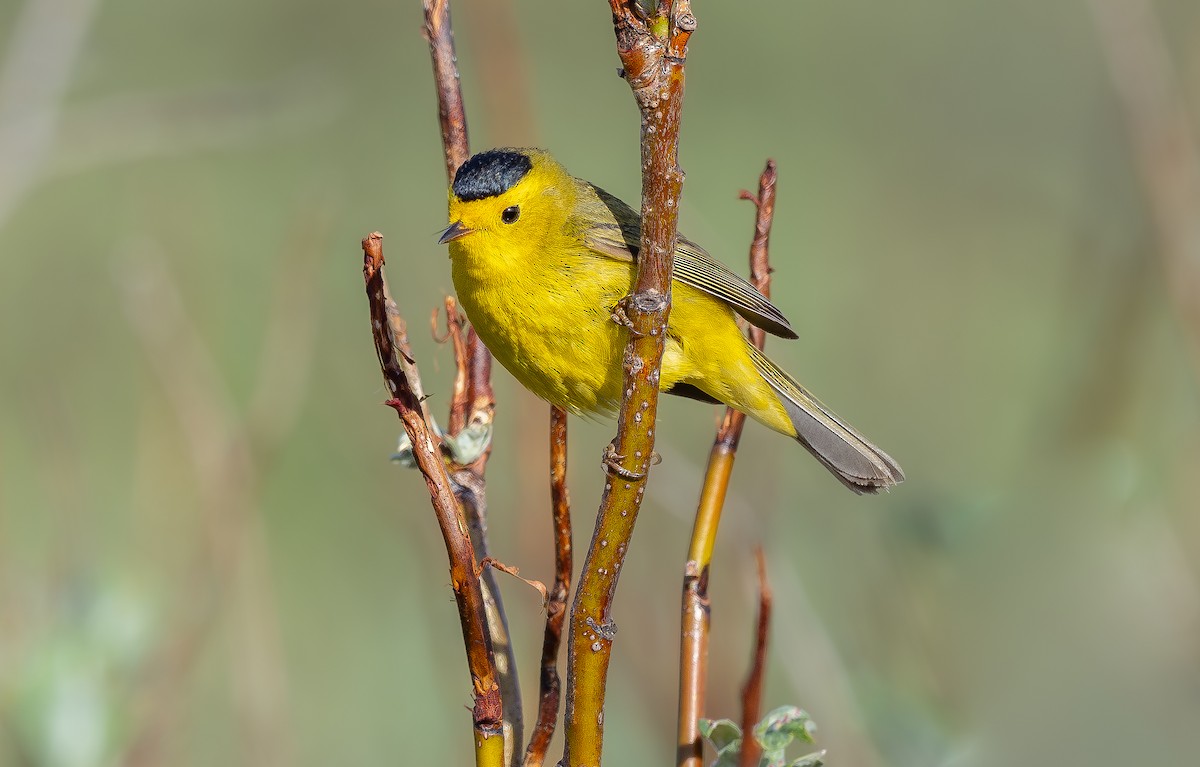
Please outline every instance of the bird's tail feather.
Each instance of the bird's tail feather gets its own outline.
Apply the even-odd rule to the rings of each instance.
[[[755,367],[777,395],[796,431],[796,439],[806,448],[844,484],[855,493],[875,493],[904,481],[904,472],[894,460],[859,434],[856,430],[829,410],[784,371],[754,347],[750,347]]]

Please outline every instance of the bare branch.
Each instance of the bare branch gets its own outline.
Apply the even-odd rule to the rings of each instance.
[[[464,429],[472,428],[482,443],[482,451],[465,465],[454,467],[455,493],[466,510],[476,548],[486,557],[488,553],[486,534],[486,486],[484,475],[490,451],[490,430],[494,415],[494,396],[490,381],[491,356],[472,328],[467,328],[465,346],[460,335],[455,336],[456,359],[458,363],[454,402],[451,410],[449,436],[461,440]],[[448,181],[452,181],[458,167],[469,158],[467,123],[454,46],[449,0],[423,0],[424,20],[423,34],[429,44],[438,102],[438,112]],[[500,593],[494,576],[489,569],[483,577],[489,634],[498,653],[499,684],[504,702],[504,756],[506,765],[518,764],[523,730],[523,718],[516,664]],[[449,300],[447,304],[452,329],[461,330],[461,323]]]
[[[1200,152],[1184,98],[1173,67],[1162,25],[1150,0],[1090,0],[1090,4],[1100,35],[1101,47],[1109,65],[1158,242],[1169,294],[1177,317],[1189,341],[1194,369],[1200,375]]]
[[[677,762],[680,767],[701,767],[703,751],[698,720],[704,715],[710,626],[710,605],[707,588],[712,554],[736,453],[745,421],[745,414],[727,407],[711,451],[695,519],[683,581]],[[750,254],[751,281],[764,296],[770,296],[769,236],[773,217],[777,174],[775,162],[769,159],[760,177],[757,196],[744,191],[739,196],[755,203],[757,212]],[[763,330],[747,324],[748,337],[757,348],[763,350],[766,335]]]
[[[415,366],[403,367],[402,340],[393,336],[389,314],[398,313],[389,295],[383,273],[382,236],[376,231],[363,240],[364,263],[363,272],[370,309],[372,331],[379,360],[386,384],[393,398],[386,403],[396,410],[412,443],[414,457],[426,481],[450,562],[451,581],[457,603],[474,693],[473,717],[477,765],[503,765],[502,703],[491,639],[486,620],[484,599],[474,547],[467,531],[467,522],[455,496],[453,485],[440,449],[439,440],[426,423],[409,377],[417,378]]]
[[[463,329],[466,321],[458,311],[456,299],[447,295],[444,300],[445,311],[447,319],[447,334],[439,338],[436,333],[436,325],[437,309],[433,314],[433,323],[435,327],[435,340],[441,343],[447,340],[451,340],[456,366],[456,371],[447,427],[448,433],[457,435],[465,427],[469,405],[467,390],[468,369],[469,363]]]
[[[550,452],[551,458],[551,495],[555,550],[555,580],[546,605],[547,617],[541,659],[540,689],[538,718],[525,756],[524,767],[541,767],[554,732],[560,701],[560,679],[557,668],[557,661],[565,618],[572,570],[572,532],[570,516],[570,500],[566,483],[567,463],[567,412],[557,406],[551,406]]]
[[[0,166],[4,171],[0,176],[0,229],[4,225],[26,193],[38,179],[43,164],[54,146],[64,99],[75,67],[99,5],[99,0],[29,0],[10,28],[12,35],[0,73]]]
[[[459,81],[450,15],[449,0],[423,0],[425,22],[422,32],[430,47],[438,102],[438,109],[448,180],[452,182],[455,171],[469,156],[465,110]]]
[[[772,606],[772,593],[767,579],[765,557],[760,545],[755,552],[758,573],[759,595],[759,606],[754,653],[750,672],[742,691],[742,736],[741,767],[753,767],[758,764],[761,753],[761,746],[753,736],[753,730],[760,717],[767,642]]]
[[[610,0],[618,53],[641,113],[642,223],[638,266],[633,291],[622,303],[629,333],[624,358],[624,395],[618,419],[618,431],[604,458],[608,478],[572,612],[568,654],[568,689],[566,713],[566,764],[571,767],[600,765],[606,679],[616,627],[610,614],[620,569],[628,549],[652,460],[661,362],[671,301],[671,279],[677,236],[678,205],[684,176],[678,165],[678,138],[682,107],[687,40],[697,25],[688,0],[658,3],[654,18],[644,18],[636,3]]]

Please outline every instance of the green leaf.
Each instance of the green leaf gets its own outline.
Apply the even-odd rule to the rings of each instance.
[[[757,767],[822,767],[825,751],[814,752],[789,763],[786,754],[787,747],[797,738],[811,743],[816,727],[811,718],[805,711],[793,706],[784,706],[771,711],[753,728],[753,735],[764,751]],[[709,767],[739,767],[744,734],[736,723],[729,719],[713,720],[700,718],[699,729],[703,737],[710,741],[717,751],[717,757]]]
[[[753,735],[762,746],[765,754],[781,754],[794,739],[799,738],[812,744],[816,726],[806,711],[793,706],[785,706],[776,709],[769,713],[754,728]]]
[[[442,440],[449,450],[452,460],[456,463],[464,466],[475,462],[489,449],[492,435],[492,428],[490,423],[471,423],[466,427],[455,437],[443,435]]]
[[[739,725],[728,719],[714,720],[701,718],[698,723],[701,735],[711,743],[718,752],[722,751],[730,745],[736,744],[740,746],[742,735]]]
[[[740,767],[741,760],[740,755],[740,739],[737,744],[734,744],[719,752],[716,759],[711,763],[709,767]]]
[[[404,468],[409,469],[413,469],[417,468],[417,463],[415,457],[411,440],[406,432],[402,432],[399,437],[396,452],[393,453],[390,460]]]
[[[770,751],[764,750],[760,761],[758,767],[786,767],[786,752],[782,749]]]
[[[490,447],[492,436],[492,427],[490,423],[471,422],[456,436],[445,434],[438,426],[431,416],[429,422],[430,429],[441,441],[445,450],[453,462],[461,466],[469,465],[479,459]],[[397,449],[391,456],[391,461],[405,468],[413,469],[418,466],[413,450],[413,445],[406,431],[399,434]]]
[[[817,752],[811,753],[792,762],[788,767],[822,767],[824,764],[824,757],[827,750],[822,750]]]

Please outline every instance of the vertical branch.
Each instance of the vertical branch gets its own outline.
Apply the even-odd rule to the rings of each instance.
[[[437,93],[439,123],[441,130],[448,180],[452,182],[455,171],[469,156],[465,110],[459,79],[450,15],[449,0],[423,0],[424,18],[423,35],[429,44]]]
[[[448,183],[452,182],[458,167],[469,158],[469,149],[465,109],[461,88],[450,18],[449,0],[423,0],[424,18],[423,35],[429,44],[437,94],[439,122],[442,137]],[[491,356],[471,327],[467,332],[468,364],[466,378],[472,418],[486,415],[489,426],[494,408],[494,398],[490,382]],[[489,448],[477,463],[478,473],[482,476]]]
[[[458,19],[458,31],[466,30],[473,44],[471,61],[466,65],[478,79],[477,92],[482,101],[482,113],[488,125],[492,146],[536,146],[538,141],[530,83],[529,47],[522,41],[521,10],[515,0],[463,0],[457,7],[465,11]],[[521,424],[509,446],[520,456],[534,456],[543,446],[545,437],[537,426],[544,422],[549,426],[544,402],[528,392],[520,391],[505,404],[511,422]],[[533,460],[520,460],[514,478],[517,492],[508,499],[518,508],[529,508],[538,505],[545,475],[544,466]],[[538,524],[523,517],[518,523],[519,556],[526,556],[541,540],[535,531],[524,529]]]
[[[740,191],[739,198],[753,203],[756,208],[755,231],[749,252],[750,281],[764,297],[770,299],[770,285],[772,269],[769,262],[769,240],[775,204],[777,176],[777,167],[774,159],[768,159],[760,176],[757,196],[745,190]],[[756,325],[748,325],[748,336],[751,343],[761,351],[765,346],[766,331]]]
[[[396,410],[413,445],[413,454],[426,481],[450,562],[451,581],[457,604],[474,692],[473,723],[477,767],[499,767],[504,764],[504,739],[502,735],[502,704],[491,640],[486,620],[484,598],[473,544],[436,436],[428,427],[409,378],[418,379],[415,365],[405,350],[399,313],[389,294],[383,274],[382,234],[374,233],[363,240],[364,264],[363,272],[370,309],[372,330],[378,357],[387,386],[393,397],[387,404]]]
[[[462,440],[464,430],[470,430],[472,438],[479,441],[479,452],[465,465],[454,467],[455,495],[465,509],[475,547],[484,555],[488,555],[486,535],[486,487],[484,474],[490,453],[490,434],[495,405],[490,379],[491,356],[472,328],[467,328],[465,345],[456,343],[459,376],[456,381],[455,404],[451,414],[450,438]],[[469,149],[465,109],[457,67],[450,13],[449,0],[423,0],[424,18],[423,35],[429,43],[438,103],[438,110],[448,183],[452,181],[459,166],[469,158]],[[517,762],[523,730],[522,710],[516,664],[500,593],[493,574],[488,569],[484,574],[483,584],[489,633],[499,653],[499,681],[502,697],[509,703],[504,708],[505,762],[514,766]],[[457,312],[448,312],[452,321],[457,318]]]
[[[447,441],[456,443],[457,448],[451,451],[450,469],[455,494],[467,518],[472,542],[481,561],[490,556],[487,540],[486,485],[483,474],[490,451],[490,431],[494,408],[494,399],[490,381],[490,358],[476,336],[464,332],[465,318],[458,312],[456,299],[446,295],[444,302],[447,320],[447,335],[440,340],[450,340],[454,351],[456,372],[448,421]],[[496,662],[502,700],[509,701],[504,719],[506,765],[519,764],[519,744],[523,734],[523,720],[520,709],[520,695],[514,651],[495,572],[485,567],[481,575],[486,616]],[[464,464],[455,463],[456,459],[464,460]]]
[[[523,738],[523,720],[518,675],[514,650],[499,587],[494,571],[490,568],[483,568],[481,579],[486,621],[492,644],[501,699],[504,703],[502,721],[504,740],[504,764],[514,767],[520,764],[520,745]],[[454,492],[468,518],[469,534],[478,556],[488,557],[486,499],[482,476],[469,468],[453,471]]]
[[[566,483],[567,463],[567,412],[556,406],[551,406],[550,450],[551,460],[551,495],[555,550],[555,580],[546,605],[547,617],[541,659],[540,698],[538,717],[525,757],[524,767],[542,767],[554,731],[560,702],[560,679],[557,668],[557,661],[565,618],[572,570],[572,536],[569,495]]]
[[[678,767],[700,767],[702,763],[702,741],[699,730],[699,719],[704,715],[710,623],[710,604],[708,594],[709,569],[718,528],[736,452],[746,417],[732,408],[727,408],[711,451],[694,524],[684,576],[682,602],[679,704],[677,759]],[[757,197],[744,190],[739,197],[753,201],[757,208],[755,231],[750,250],[751,281],[765,297],[770,295],[769,237],[773,216],[777,173],[774,161],[769,159],[760,177]],[[748,332],[751,342],[762,351],[765,341],[765,330],[749,325]]]
[[[464,25],[474,44],[473,71],[479,79],[478,93],[483,102],[482,107],[494,146],[536,146],[536,135],[527,46],[523,44],[520,13],[514,0],[465,0],[466,15],[460,19],[460,31]]]
[[[1150,0],[1089,0],[1098,28],[1102,50],[1107,60],[1128,131],[1133,155],[1158,241],[1168,289],[1175,313],[1189,342],[1194,369],[1200,374],[1200,149],[1171,60],[1162,26]]]
[[[456,370],[447,424],[447,433],[456,434],[464,428],[466,422],[468,406],[467,391],[467,360],[466,345],[463,335],[464,317],[458,312],[456,298],[448,295],[443,298],[447,325],[447,332],[445,336],[438,336],[437,330],[438,320],[438,310],[433,308],[431,316],[431,328],[436,342],[443,343],[450,340],[456,365]]]
[[[594,767],[601,762],[605,686],[616,627],[610,614],[620,569],[628,549],[652,460],[660,367],[669,312],[678,209],[684,176],[677,163],[687,41],[697,25],[688,0],[658,3],[650,16],[633,0],[610,0],[618,53],[641,113],[642,223],[637,273],[632,293],[621,302],[629,334],[624,357],[624,395],[619,413],[617,434],[607,450],[604,461],[608,477],[571,614],[568,659],[565,763],[570,767]]]
[[[467,328],[467,356],[468,364],[467,397],[470,409],[469,420],[485,419],[487,424],[491,423],[495,407],[494,392],[491,385],[491,355],[472,328]],[[481,459],[485,462],[490,453],[490,444]]]
[[[772,607],[772,594],[766,573],[765,557],[761,545],[755,552],[757,566],[759,590],[759,606],[754,653],[750,671],[742,691],[742,730],[743,736],[740,767],[753,767],[758,764],[762,751],[761,746],[753,735],[754,728],[760,717],[763,679],[765,666],[767,641]]]
[[[0,229],[5,225],[24,197],[38,180],[44,163],[54,149],[64,104],[78,60],[85,47],[100,0],[27,0],[20,12],[10,15],[6,32],[10,35],[0,65],[0,167],[5,169],[0,176]]]

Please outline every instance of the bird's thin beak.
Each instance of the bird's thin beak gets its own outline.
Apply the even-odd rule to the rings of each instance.
[[[460,238],[472,232],[473,230],[463,225],[460,221],[456,221],[449,226],[441,235],[438,241],[439,244],[446,244],[452,241]]]

